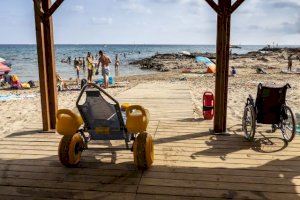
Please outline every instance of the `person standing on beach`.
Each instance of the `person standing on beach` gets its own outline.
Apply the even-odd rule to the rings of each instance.
[[[79,84],[80,80],[80,75],[79,77],[80,71],[79,60],[78,62],[77,58],[75,58],[74,63],[74,69],[75,67],[77,77],[76,78],[77,84]]]
[[[88,78],[87,78],[89,83],[93,82],[92,81],[93,72],[94,68],[93,63],[93,58],[90,52],[88,52],[86,60],[87,62],[88,74]]]
[[[109,71],[110,70],[109,67],[110,62],[111,64],[111,59],[107,55],[103,53],[104,52],[100,50],[99,53],[99,57],[98,66],[99,66],[101,62],[102,74],[104,80],[104,84],[103,86],[104,88],[108,88]]]
[[[120,63],[119,59],[118,54],[116,54],[115,61],[115,76],[119,76],[119,69]]]
[[[292,56],[291,54],[288,58],[288,71],[292,71]]]

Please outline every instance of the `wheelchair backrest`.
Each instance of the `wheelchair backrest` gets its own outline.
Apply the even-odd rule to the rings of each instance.
[[[282,106],[285,105],[286,101],[286,92],[288,88],[290,88],[289,84],[286,85],[282,87],[274,86],[270,86],[259,84],[258,89],[255,105],[256,105],[257,113],[257,121],[258,123],[269,124],[277,124],[280,122],[280,118],[282,110]]]
[[[86,98],[85,102],[81,105],[77,105],[79,111],[84,121],[85,125],[88,129],[95,129],[101,127],[105,127],[110,129],[111,130],[119,130],[124,128],[125,127],[123,122],[124,121],[120,119],[121,117],[120,109],[117,105],[107,102],[101,94],[99,90],[86,90]]]

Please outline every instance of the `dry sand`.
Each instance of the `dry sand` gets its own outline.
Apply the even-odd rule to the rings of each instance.
[[[256,95],[256,92],[258,83],[274,83],[282,85],[289,83],[293,87],[288,91],[287,98],[287,103],[295,113],[300,113],[300,75],[286,74],[280,73],[282,67],[286,66],[286,62],[281,62],[273,58],[268,58],[268,62],[256,60],[258,59],[247,58],[231,60],[230,66],[236,66],[238,71],[238,76],[229,78],[228,113],[228,123],[233,124],[240,124],[245,102],[249,94]],[[2,137],[9,134],[21,131],[25,131],[35,129],[41,129],[41,110],[39,92],[39,88],[28,90],[10,91],[0,90],[0,94],[10,94],[14,93],[21,94],[36,94],[35,98],[2,102],[0,102],[0,111],[1,115],[0,120],[0,133]],[[186,84],[190,89],[194,102],[195,109],[201,118],[202,106],[202,96],[205,91],[210,91],[214,92],[214,85],[215,77],[210,74],[202,74],[196,73],[184,74],[177,70],[170,72],[163,72],[155,74],[119,78],[118,81],[128,81],[127,87],[121,87],[111,88],[107,90],[113,96],[142,82],[150,82],[163,84],[165,82],[180,82],[180,84]],[[66,91],[64,92],[59,92],[59,108],[66,108],[73,109],[75,106],[75,102],[80,91]],[[267,70],[268,74],[256,74],[255,67],[264,65]],[[294,62],[294,67],[300,67],[300,62],[298,61]],[[194,71],[206,71],[202,68],[195,68]]]

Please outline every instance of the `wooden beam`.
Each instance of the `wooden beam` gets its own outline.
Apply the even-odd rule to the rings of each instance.
[[[40,0],[33,0],[34,4],[35,12],[39,17],[43,19],[45,13],[44,12],[44,11],[41,6]]]
[[[215,97],[215,107],[214,128],[214,133],[222,133],[226,132],[227,105],[228,91],[228,84],[229,62],[230,36],[230,27],[231,15],[230,11],[231,5],[231,0],[219,0],[219,6],[221,14],[218,15],[217,24],[217,46],[216,74]]]
[[[231,7],[230,10],[232,14],[245,0],[237,0]]]
[[[46,13],[46,16],[44,17],[48,18],[51,17],[58,7],[62,4],[64,0],[56,0],[51,7],[51,5],[50,5]]]
[[[51,16],[46,20],[44,22],[44,34],[45,50],[47,70],[48,94],[48,101],[50,120],[50,128],[55,130],[56,126],[56,115],[58,107],[57,98],[57,85],[56,74],[55,53],[54,45],[53,28],[53,21]],[[49,10],[51,5],[51,0],[42,0],[42,5],[44,10]]]
[[[216,4],[214,0],[206,0],[207,3],[214,9],[216,13],[219,13],[220,9],[218,5]]]
[[[42,116],[43,126],[43,130],[45,131],[49,131],[50,129],[50,117],[49,113],[48,92],[47,76],[46,63],[45,49],[44,40],[44,31],[42,18],[39,13],[41,5],[41,1],[34,1],[35,20],[36,32],[37,51],[38,57],[39,82],[40,87],[41,103]]]

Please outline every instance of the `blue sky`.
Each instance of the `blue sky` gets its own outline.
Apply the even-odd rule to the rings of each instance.
[[[54,15],[54,23],[55,39],[56,43],[95,44],[130,44],[134,43],[138,44],[215,44],[216,38],[216,15],[204,0],[66,0]],[[273,42],[281,44],[300,44],[300,0],[247,0],[232,17],[232,33],[231,38],[232,44],[272,44]],[[0,15],[1,28],[0,35],[0,44],[30,44],[35,43],[35,32],[32,0],[0,0],[0,6],[1,10]]]

